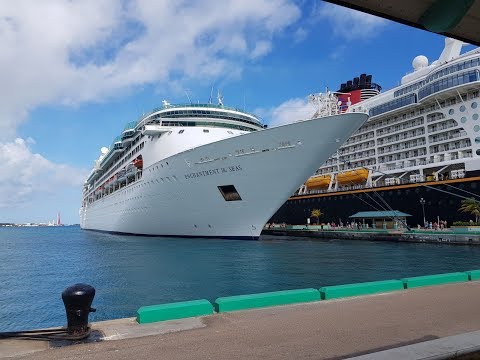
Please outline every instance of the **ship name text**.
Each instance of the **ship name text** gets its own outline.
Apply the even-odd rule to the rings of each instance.
[[[191,179],[208,176],[221,174],[226,173],[241,171],[243,171],[243,170],[240,165],[233,165],[235,166],[231,166],[218,168],[207,170],[200,171],[187,174],[184,175],[186,180],[187,179]]]

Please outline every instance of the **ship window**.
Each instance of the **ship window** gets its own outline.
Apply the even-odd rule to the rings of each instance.
[[[204,134],[205,133],[208,133],[210,131],[207,129],[203,129]]]
[[[223,197],[224,197],[225,201],[237,201],[242,200],[234,185],[224,185],[222,186],[218,186],[218,188]]]
[[[184,133],[184,130],[183,129],[178,132],[180,134]]]

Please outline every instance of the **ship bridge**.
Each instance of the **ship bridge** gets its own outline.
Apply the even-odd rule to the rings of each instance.
[[[137,129],[139,129],[147,124],[157,123],[163,126],[216,126],[236,129],[246,131],[254,131],[262,129],[265,127],[256,116],[235,108],[212,104],[184,104],[172,105],[167,103],[162,107],[154,109],[148,114],[141,117],[137,124]]]

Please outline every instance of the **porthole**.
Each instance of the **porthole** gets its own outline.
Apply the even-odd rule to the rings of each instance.
[[[474,131],[476,132],[480,131],[480,126],[479,125],[475,125],[474,127]]]
[[[477,149],[476,152],[476,154],[480,156],[480,149]]]
[[[464,105],[461,105],[459,109],[460,109],[460,112],[464,112],[466,109]]]
[[[476,109],[477,107],[477,103],[476,102],[472,102],[471,107],[472,109]]]
[[[476,113],[472,115],[472,119],[476,121],[476,119],[477,121],[479,117],[478,113]]]
[[[450,109],[449,111],[449,115],[453,115],[454,113],[454,109]]]
[[[468,119],[464,116],[459,120],[463,123],[465,123],[467,120]]]
[[[476,137],[475,140],[476,143],[480,143],[480,137]]]

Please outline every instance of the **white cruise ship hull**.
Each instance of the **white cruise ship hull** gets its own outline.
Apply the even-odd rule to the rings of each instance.
[[[81,228],[86,229],[119,233],[159,236],[206,237],[258,239],[264,225],[277,210],[320,165],[355,131],[366,121],[368,115],[361,113],[348,113],[299,122],[228,138],[203,145],[166,157],[155,151],[155,137],[148,137],[143,151],[144,165],[142,178],[80,209]],[[242,199],[237,201],[226,201],[218,187],[233,185]]]

